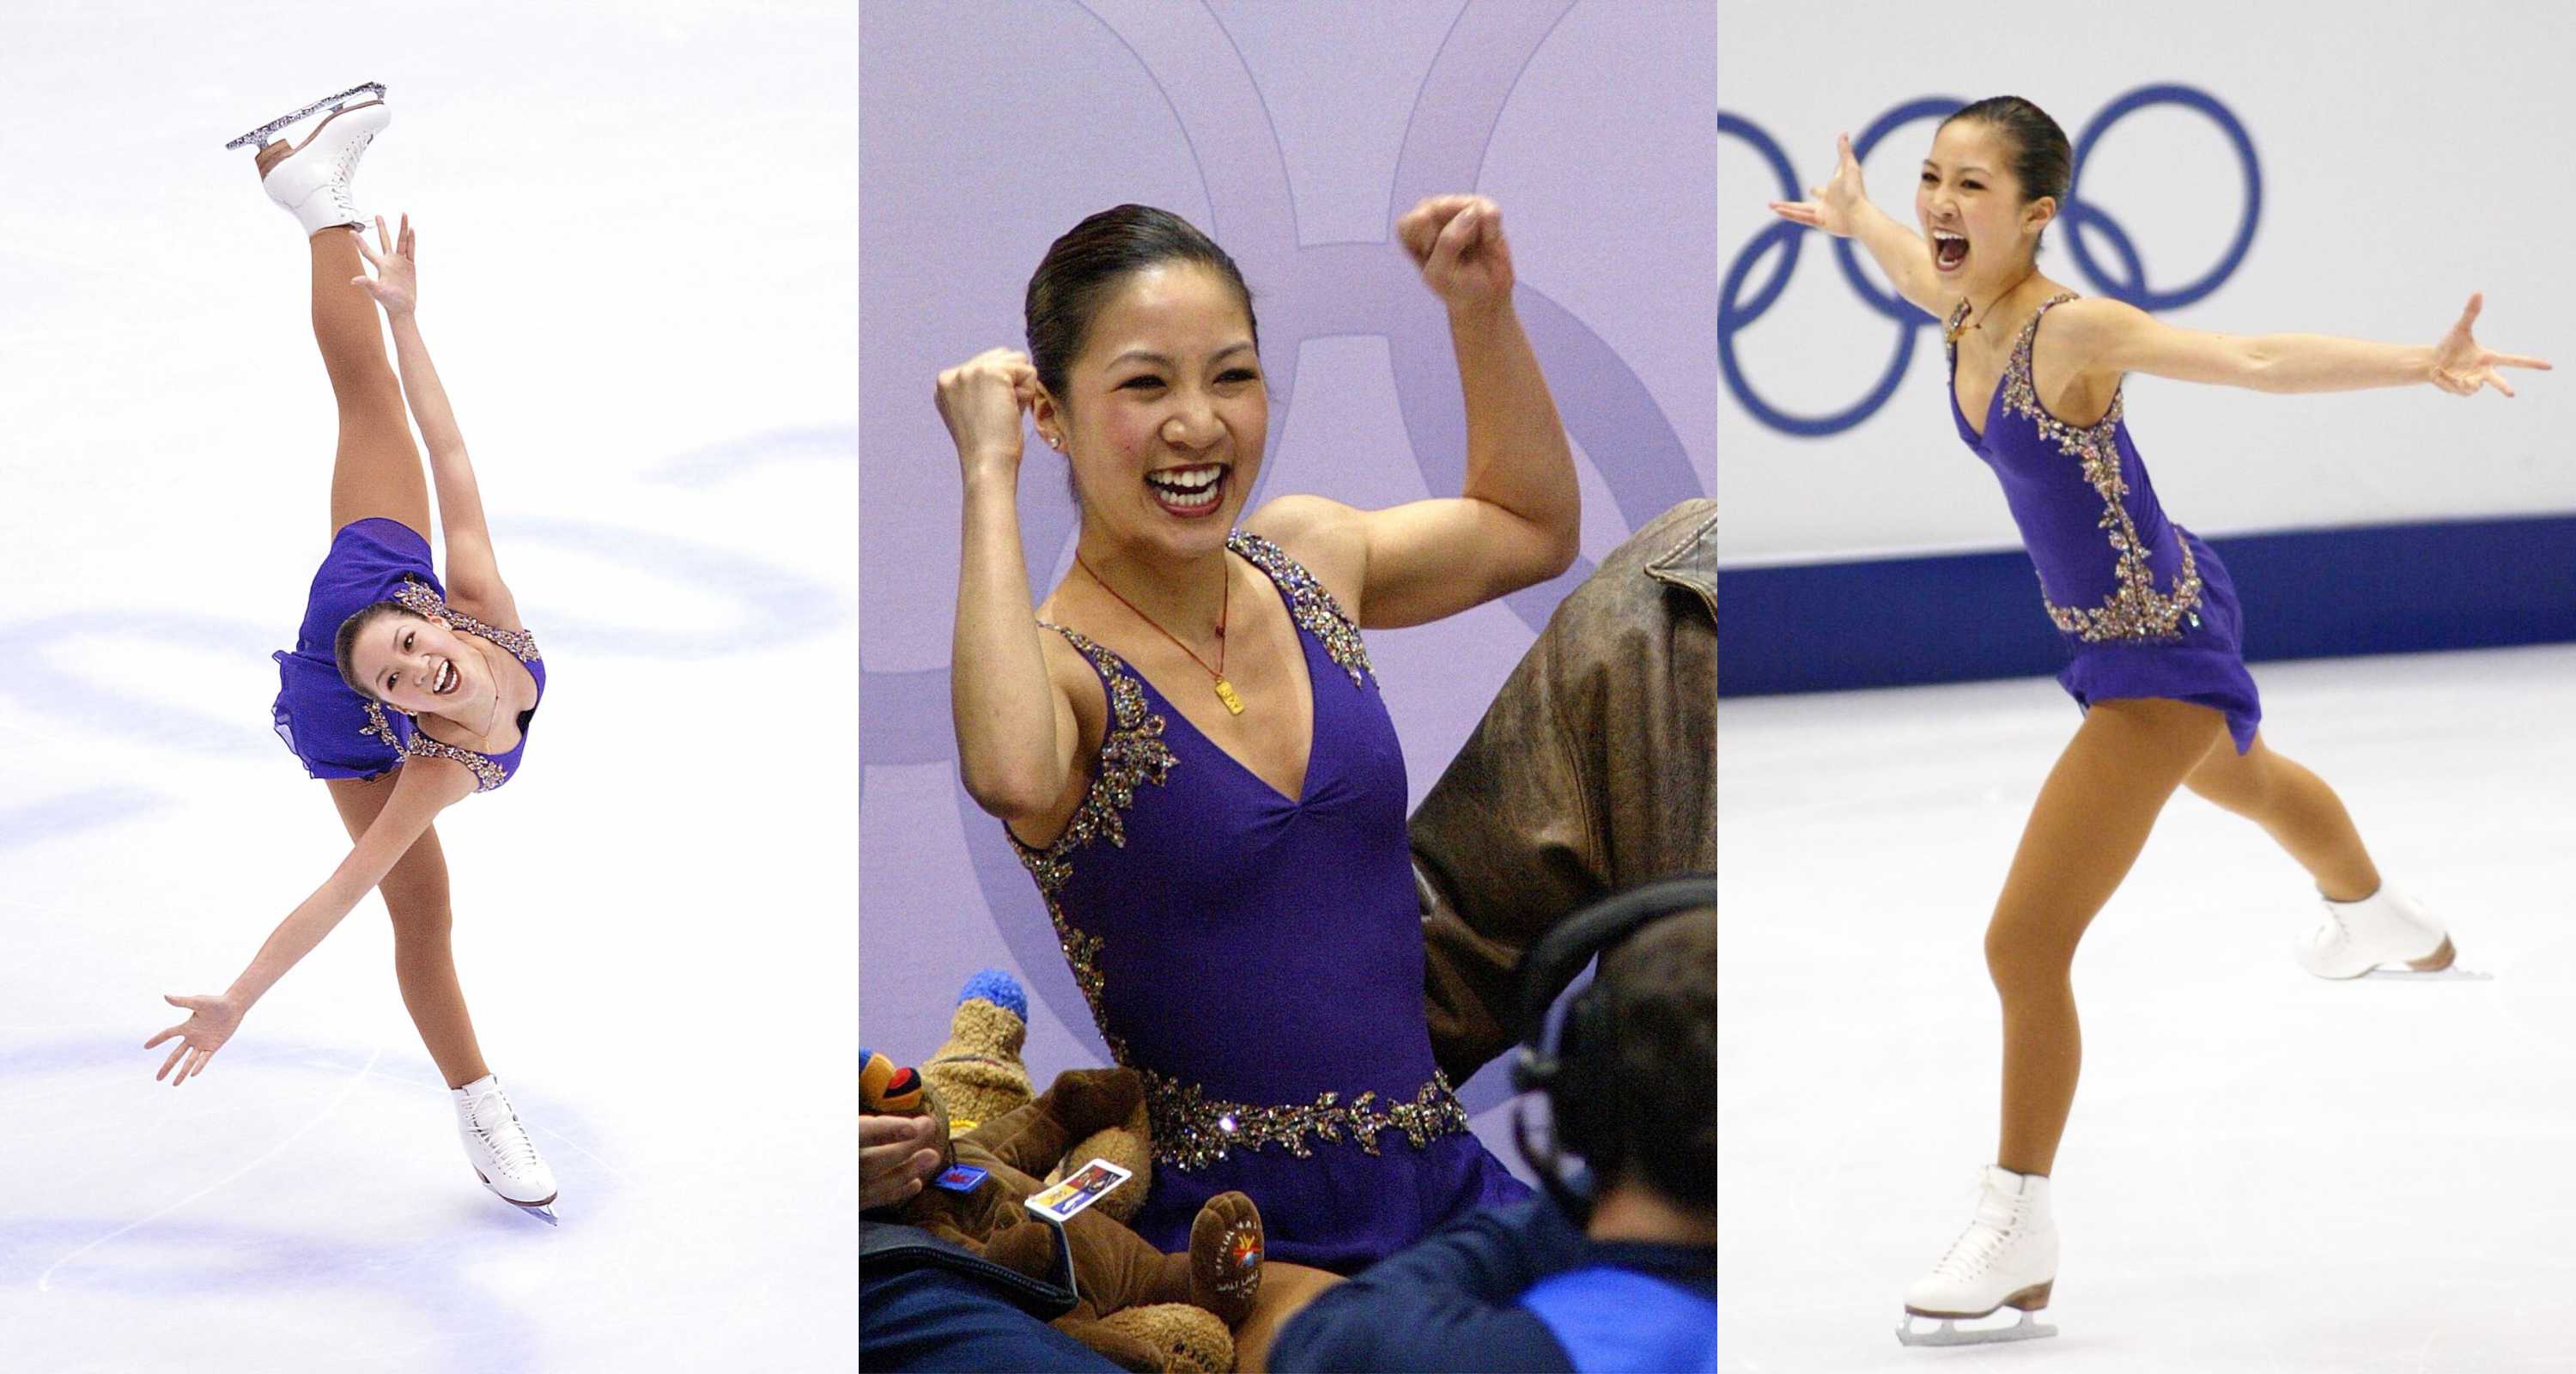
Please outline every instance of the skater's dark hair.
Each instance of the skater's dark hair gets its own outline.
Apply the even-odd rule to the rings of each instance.
[[[1596,1195],[1619,1183],[1642,1183],[1675,1202],[1714,1209],[1716,1184],[1715,1017],[1716,950],[1714,908],[1705,907],[1650,924],[1600,957],[1594,992],[1609,999],[1603,1023],[1616,1029],[1601,1052],[1600,1112],[1583,1112],[1585,1159],[1596,1175]]]
[[[2005,94],[1968,103],[1943,121],[1942,127],[1964,120],[1983,124],[2003,135],[2013,146],[2012,173],[2019,184],[2024,205],[2044,197],[2055,199],[2062,209],[2072,176],[2072,151],[2066,135],[2054,119],[2029,100]]]
[[[1053,242],[1027,285],[1024,312],[1028,349],[1039,381],[1062,408],[1067,405],[1066,376],[1085,343],[1093,320],[1110,292],[1127,274],[1173,260],[1197,263],[1217,273],[1237,293],[1258,348],[1258,330],[1252,295],[1237,265],[1222,248],[1186,220],[1163,209],[1124,203],[1089,216]]]
[[[367,699],[381,703],[384,699],[359,676],[354,663],[354,652],[358,639],[371,624],[388,613],[422,619],[418,614],[398,601],[388,599],[371,603],[344,619],[335,635],[334,653],[337,669],[344,683]]]

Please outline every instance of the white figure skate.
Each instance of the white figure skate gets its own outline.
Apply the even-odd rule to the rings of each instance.
[[[459,1129],[470,1163],[485,1186],[506,1201],[555,1226],[560,1223],[552,1208],[557,1196],[557,1183],[506,1099],[495,1077],[488,1075],[462,1088],[450,1090],[457,1110]]]
[[[1902,1345],[1945,1346],[2014,1341],[2056,1336],[2058,1328],[2036,1322],[2032,1314],[2048,1305],[2057,1266],[2058,1244],[2050,1203],[2048,1178],[1989,1166],[1983,1171],[1981,1195],[1974,1220],[1937,1265],[1908,1288],[1905,1300],[1906,1319],[1895,1332]],[[1959,1329],[1956,1322],[1986,1318],[2006,1306],[2022,1313],[2018,1324],[2005,1327]],[[1937,1328],[1918,1332],[1913,1327],[1917,1316],[1937,1320]]]
[[[374,136],[390,124],[391,110],[380,100],[336,105],[300,144],[291,144],[280,154],[263,141],[259,164],[264,189],[271,199],[295,216],[307,236],[340,226],[363,228],[367,220],[354,201],[351,185],[359,160]],[[360,87],[359,92],[382,88]]]
[[[2409,979],[2490,980],[2492,976],[2457,968],[2454,948],[2442,925],[2411,898],[2384,886],[2378,893],[2357,902],[2324,901],[2326,917],[2298,943],[2296,954],[2305,970],[2322,979],[2347,980],[2364,977]]]

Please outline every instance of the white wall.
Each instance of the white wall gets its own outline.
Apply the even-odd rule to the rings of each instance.
[[[2072,137],[2121,94],[2152,83],[2198,86],[2235,112],[2256,146],[2264,188],[2259,228],[2241,267],[2210,297],[2165,317],[2185,327],[2228,332],[2306,331],[2429,344],[2475,289],[2488,294],[2482,341],[2576,365],[2576,286],[2564,271],[2576,110],[2563,78],[2576,44],[2576,9],[2524,4],[2218,3],[2202,0],[1991,7],[1720,1],[1719,110],[1756,124],[1784,147],[1803,189],[1830,173],[1835,137],[1918,97],[2023,94],[2051,112]],[[2521,398],[2460,400],[2427,389],[2280,398],[2143,377],[2129,385],[2130,424],[2170,514],[2203,534],[2576,509],[2576,468],[2559,439],[2572,417],[2567,379],[2526,373]],[[1762,425],[1720,381],[1721,554],[1731,564],[1849,558],[1871,553],[2013,546],[2016,536],[1990,474],[1958,443],[1945,407],[1938,329],[1922,329],[1904,382],[1876,415],[1827,439],[1795,438]],[[2077,189],[2128,231],[2157,289],[2180,285],[2217,264],[2242,214],[2241,174],[2227,137],[2203,115],[2166,106],[2133,112],[2105,134]],[[1865,396],[1887,365],[1897,330],[1851,294],[1823,236],[1811,233],[1789,286],[1772,310],[1735,339],[1749,382],[1776,406],[1813,415],[1837,411]],[[1768,222],[1775,174],[1742,139],[1718,138],[1720,277]],[[1895,131],[1864,162],[1874,200],[1910,224],[1913,174],[1935,128],[1929,119]],[[2041,259],[2043,270],[2081,292],[2099,290],[2076,266],[2061,222]],[[1767,262],[1747,283],[1748,298],[1772,273]]]

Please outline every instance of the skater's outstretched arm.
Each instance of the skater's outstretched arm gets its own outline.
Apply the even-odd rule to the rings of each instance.
[[[1856,238],[1869,253],[1901,297],[1936,318],[1941,318],[1953,302],[1941,292],[1930,245],[1922,236],[1885,213],[1869,200],[1848,133],[1838,139],[1839,160],[1835,176],[1822,186],[1810,189],[1810,200],[1797,202],[1771,201],[1768,206],[1778,217],[1840,237]]]
[[[2496,370],[2505,367],[2551,370],[2551,364],[2540,358],[2496,353],[2478,344],[2470,331],[2484,300],[2473,294],[2456,324],[2433,346],[2409,346],[2305,334],[2233,335],[2176,329],[2129,305],[2102,297],[2073,301],[2051,313],[2046,327],[2049,347],[2085,370],[2112,373],[2134,371],[2186,381],[2219,384],[2277,393],[2322,392],[2429,384],[2456,395],[2469,396],[2490,385],[2510,398],[2515,392]]]
[[[940,374],[934,398],[957,447],[964,489],[961,566],[952,649],[952,713],[963,783],[984,811],[1032,833],[1049,829],[1048,819],[1069,816],[1083,782],[1074,759],[1080,734],[1069,691],[1052,679],[1028,597],[1029,582],[1022,550],[1016,493],[1024,441],[1023,418],[1039,387],[1034,367],[1024,352],[999,347]]]
[[[397,239],[377,217],[378,244],[370,247],[362,231],[355,235],[361,252],[376,271],[352,280],[372,294],[387,316],[403,390],[426,451],[436,496],[445,552],[445,579],[449,597],[488,622],[507,629],[522,629],[515,604],[499,574],[471,461],[450,405],[416,322],[416,239],[405,214]]]
[[[1290,496],[1267,504],[1245,524],[1298,554],[1319,553],[1325,565],[1353,568],[1358,604],[1346,607],[1364,627],[1402,627],[1437,620],[1555,576],[1574,562],[1580,535],[1580,496],[1568,441],[1538,361],[1513,306],[1514,268],[1498,208],[1483,196],[1448,195],[1426,198],[1398,221],[1396,236],[1447,311],[1464,396],[1467,425],[1466,475],[1460,496],[1365,511],[1315,496]]]
[[[438,812],[476,791],[479,782],[468,768],[444,758],[417,755],[403,763],[389,801],[329,878],[278,925],[249,965],[222,995],[164,999],[191,1012],[189,1019],[164,1030],[146,1042],[147,1050],[175,1037],[181,1040],[156,1074],[156,1081],[177,1069],[173,1087],[200,1072],[211,1055],[227,1041],[248,1009],[320,942],[376,886],[430,826]]]

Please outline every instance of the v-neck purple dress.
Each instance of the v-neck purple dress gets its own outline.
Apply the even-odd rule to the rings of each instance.
[[[1269,1257],[1348,1273],[1404,1247],[1465,1211],[1530,1195],[1480,1143],[1432,1055],[1423,997],[1424,949],[1405,826],[1406,782],[1402,753],[1356,627],[1311,575],[1268,541],[1237,531],[1227,546],[1273,579],[1298,627],[1313,699],[1313,740],[1301,798],[1288,798],[1206,738],[1120,657],[1067,627],[1054,626],[1100,674],[1111,714],[1089,790],[1065,834],[1043,851],[1013,842],[1043,893],[1063,949],[1113,1057],[1142,1075],[1155,1148],[1152,1184],[1132,1227],[1160,1250],[1185,1251],[1198,1207],[1228,1189],[1247,1192],[1263,1211]]]
[[[2044,302],[2020,334],[1984,418],[1983,436],[1970,427],[1957,402],[1955,341],[1948,346],[1951,408],[1961,439],[1995,471],[2042,585],[2044,604],[2070,654],[2058,680],[2080,705],[2115,699],[2166,698],[2207,706],[2222,712],[2238,753],[2250,750],[2261,718],[2259,694],[2243,660],[2240,609],[2225,567],[2206,544],[2166,518],[2126,426],[2119,389],[2102,419],[2087,428],[2062,423],[2039,402],[2032,376],[2032,356],[2040,321],[2056,306],[2076,297],[2067,292]],[[1954,331],[1968,307],[1963,302],[1948,323]]]

